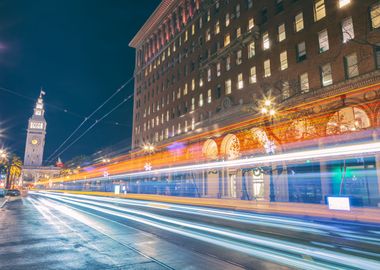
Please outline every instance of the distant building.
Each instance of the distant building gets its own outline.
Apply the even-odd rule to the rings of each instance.
[[[28,123],[25,151],[24,158],[24,165],[22,169],[22,177],[24,184],[28,183],[32,183],[37,180],[42,178],[47,179],[59,175],[60,168],[52,166],[43,166],[43,160],[45,141],[47,123],[44,117],[45,112],[43,98],[45,93],[42,89],[39,97],[34,108],[34,112]]]

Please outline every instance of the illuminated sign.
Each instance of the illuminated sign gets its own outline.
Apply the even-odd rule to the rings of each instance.
[[[350,201],[349,197],[328,197],[328,206],[330,210],[335,210],[350,211]]]

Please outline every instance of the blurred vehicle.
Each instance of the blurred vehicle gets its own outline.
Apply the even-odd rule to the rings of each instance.
[[[7,195],[12,196],[20,196],[21,194],[22,193],[18,190],[16,189],[12,189],[7,191]]]
[[[0,189],[0,197],[5,197],[6,194],[6,190],[4,189]]]

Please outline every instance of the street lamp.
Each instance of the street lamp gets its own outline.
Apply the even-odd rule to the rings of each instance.
[[[263,115],[269,117],[272,124],[273,126],[273,120],[276,114],[275,105],[270,99],[266,99],[261,103],[263,104],[260,110]],[[274,185],[273,176],[272,169],[273,171],[272,164],[269,169],[270,183],[270,201],[275,202]],[[265,147],[268,154],[274,154],[275,148],[273,141],[269,140],[265,143],[264,147]],[[269,121],[265,121],[266,124],[269,125]]]

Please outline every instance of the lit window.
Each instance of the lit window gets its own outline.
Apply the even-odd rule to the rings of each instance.
[[[371,6],[370,10],[371,24],[373,29],[379,28],[380,26],[380,3]]]
[[[221,64],[219,63],[218,62],[216,68],[217,66],[217,76],[218,78],[221,74]]]
[[[188,31],[186,30],[184,34],[184,41],[186,42],[188,39]]]
[[[352,1],[350,0],[339,0],[339,7],[341,8],[347,5]]]
[[[239,50],[237,52],[236,60],[236,64],[239,65],[242,63],[242,52],[243,51]]]
[[[220,24],[218,20],[215,25],[215,34],[218,34],[220,31]]]
[[[302,42],[297,44],[297,61],[300,62],[306,59],[306,46],[305,42]]]
[[[193,24],[192,27],[192,35],[196,34],[195,33],[195,24]]]
[[[324,64],[320,69],[321,74],[322,86],[327,86],[332,84],[333,82],[332,78],[332,74],[331,65],[329,64]]]
[[[194,130],[195,128],[195,118],[192,118],[191,129]]]
[[[295,31],[298,32],[302,30],[304,27],[303,14],[302,12],[298,14],[297,14],[295,18]]]
[[[268,59],[264,61],[264,77],[270,77],[271,75],[270,60]]]
[[[210,41],[211,37],[210,29],[207,29],[206,32],[206,41]]]
[[[200,94],[199,97],[199,107],[202,107],[203,105],[203,94]]]
[[[248,48],[248,58],[253,58],[251,57],[255,56],[255,42],[253,41],[249,43]]]
[[[194,96],[191,100],[191,111],[194,111],[195,109],[195,100]]]
[[[228,27],[230,23],[230,17],[228,12],[225,17],[225,26]]]
[[[236,32],[236,36],[238,39],[241,35],[241,28],[239,28],[241,27],[237,28]]]
[[[346,78],[352,78],[359,75],[358,62],[356,53],[355,53],[345,56],[345,66]]]
[[[207,13],[207,22],[209,22],[211,18],[211,13],[210,8]]]
[[[212,81],[211,80],[212,74],[211,73],[211,69],[209,68],[207,72],[208,77],[207,75],[208,78],[208,82]]]
[[[226,70],[229,71],[231,67],[231,59],[229,55],[226,59]]]
[[[240,16],[240,5],[238,4],[235,9],[236,11],[236,18],[239,18]]]
[[[178,127],[177,134],[181,134],[181,125],[182,124],[178,123]]]
[[[184,132],[188,132],[188,122],[186,119],[185,122],[184,127],[185,125],[184,129]]]
[[[324,31],[319,32],[318,36],[319,40],[319,52],[322,53],[330,49],[329,48],[328,34],[327,30],[322,30]]]
[[[238,73],[238,78],[237,89],[242,89],[244,85],[243,79],[243,75],[241,72],[239,75]]]
[[[304,93],[309,92],[309,85],[308,74],[306,73],[304,73],[300,75],[300,85],[301,93]]]
[[[199,86],[202,87],[203,85],[203,78],[200,78],[199,81]]]
[[[187,95],[188,91],[188,87],[187,82],[184,86],[184,92],[183,90],[184,93],[182,94]]]
[[[207,93],[207,102],[210,103],[211,103],[212,99],[212,92],[210,88]]]
[[[224,46],[228,46],[230,43],[230,34],[226,34],[224,40]]]
[[[282,98],[285,99],[289,98],[290,96],[290,86],[288,81],[284,81],[283,83],[282,81]]]
[[[288,62],[287,55],[287,51],[284,51],[280,53],[280,62],[281,70],[284,70],[288,68]]]
[[[325,4],[324,0],[315,0],[314,5],[314,21],[317,21],[325,17],[326,15]]]
[[[232,90],[231,86],[232,88],[232,84],[230,78],[229,80],[226,80],[225,83],[225,93],[226,95],[231,94]]]
[[[192,91],[196,90],[195,89],[195,79],[192,79]]]
[[[278,38],[279,42],[280,42],[286,39],[286,34],[285,25],[284,23],[278,26]]]
[[[181,95],[181,88],[179,88],[177,94],[177,99],[180,99]]]
[[[351,17],[344,19],[342,22],[342,27],[343,39],[343,43],[345,43],[354,38],[355,36],[354,32],[354,28],[353,24],[352,17]]]
[[[256,71],[256,67],[254,65],[252,68],[251,66],[250,72],[250,76],[249,80],[251,84],[256,83],[257,81]]]
[[[248,24],[248,30],[251,30],[254,26],[254,19],[252,18],[250,18]]]
[[[267,33],[266,31],[263,35],[263,49],[266,50],[270,48],[270,44],[268,31]]]

